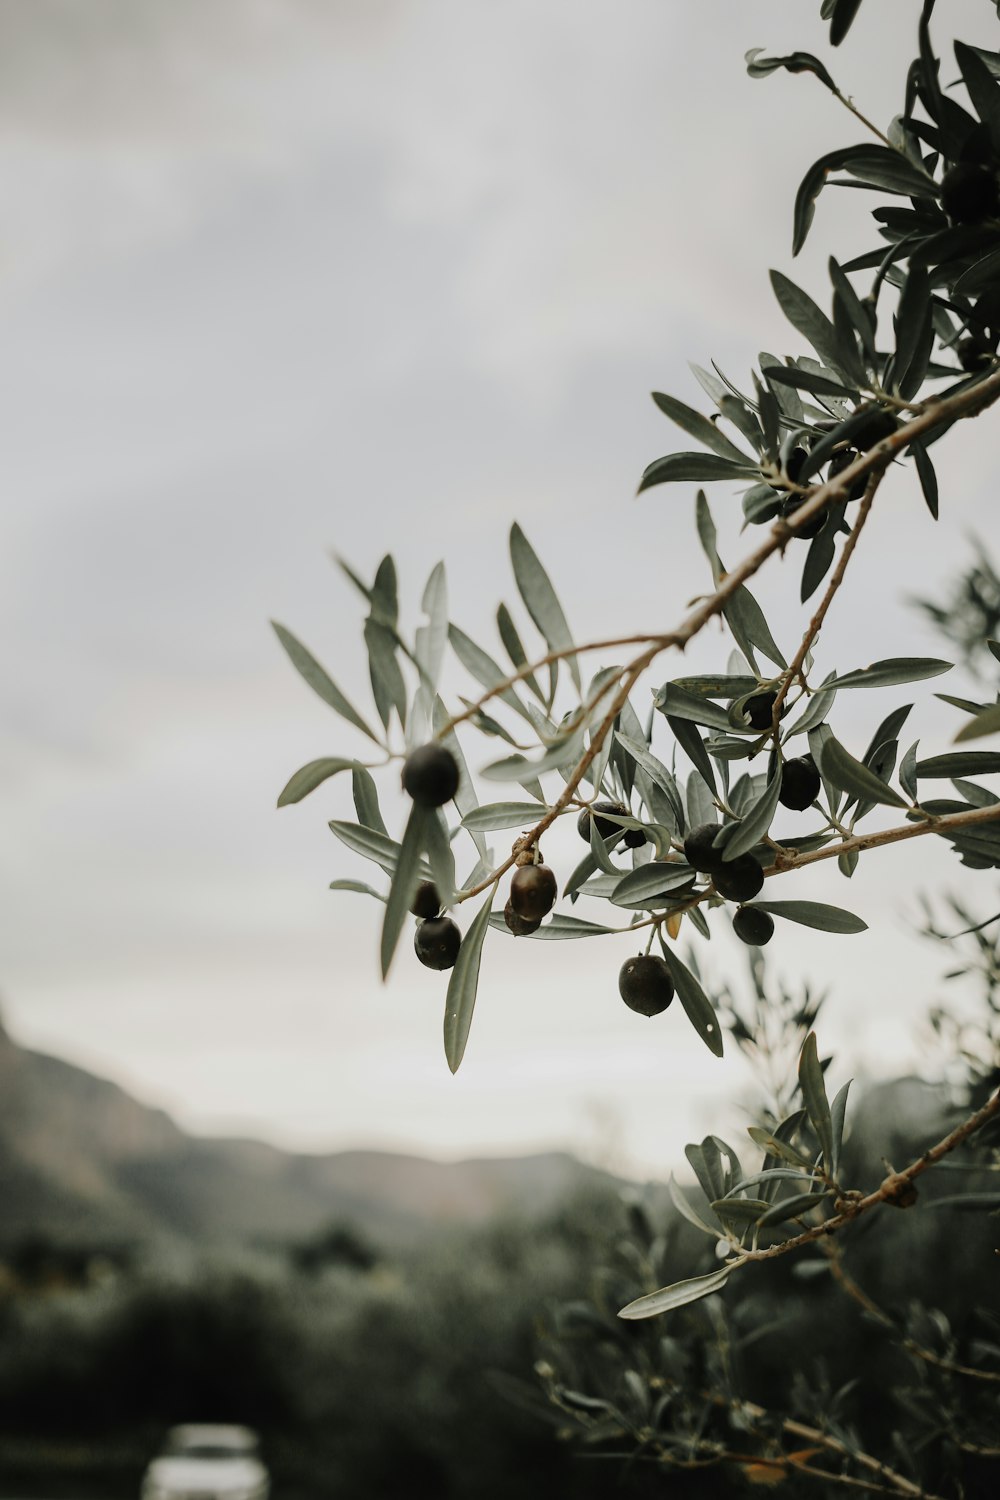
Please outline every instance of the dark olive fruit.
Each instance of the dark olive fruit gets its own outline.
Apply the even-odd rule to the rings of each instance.
[[[752,907],[741,906],[733,916],[733,929],[738,938],[747,945],[761,947],[770,941],[774,931],[774,922],[769,913]]]
[[[410,912],[418,918],[427,919],[437,917],[441,909],[441,901],[436,887],[432,881],[423,881],[418,885],[410,906]]]
[[[620,970],[618,984],[621,997],[630,1009],[648,1017],[661,1013],[669,1006],[674,994],[674,986],[668,965],[663,958],[653,955],[640,955],[627,959]]]
[[[785,464],[785,472],[789,481],[796,482],[808,455],[807,450],[801,447],[796,447],[790,454]]]
[[[431,741],[410,753],[403,766],[402,777],[402,787],[414,801],[420,805],[433,808],[442,806],[453,798],[459,786],[459,769],[454,757],[446,747],[437,741]]]
[[[896,431],[898,424],[894,415],[883,408],[872,406],[867,411],[865,421],[859,424],[851,439],[858,450],[865,451],[873,447]]]
[[[768,691],[753,695],[745,702],[744,711],[752,727],[757,730],[763,730],[771,726],[773,709],[777,696],[775,692]]]
[[[763,872],[761,867],[751,854],[745,854],[717,867],[713,872],[713,882],[718,893],[728,900],[743,902],[750,900],[759,893],[763,885]]]
[[[643,846],[647,841],[645,832],[641,829],[628,829],[624,831],[624,847],[634,849]]]
[[[693,828],[684,839],[683,847],[685,858],[694,869],[703,873],[713,873],[722,863],[721,853],[713,848],[715,838],[720,831],[719,825],[714,823],[706,823]]]
[[[557,891],[556,878],[551,868],[543,864],[521,866],[515,870],[510,887],[510,905],[517,915],[530,922],[540,922],[551,909],[556,899]]]
[[[957,355],[963,370],[969,373],[976,373],[992,363],[995,357],[994,352],[990,346],[980,339],[975,337],[968,337],[961,340],[957,347]]]
[[[514,908],[509,899],[505,905],[503,914],[506,925],[512,934],[516,936],[529,935],[537,930],[541,923],[541,918],[533,921],[520,916]]]
[[[820,792],[821,777],[810,755],[790,759],[782,765],[781,782],[778,796],[782,805],[790,809],[800,811],[810,807]]]
[[[619,824],[596,815],[602,813],[610,813],[622,816],[628,816],[628,809],[620,803],[604,801],[593,804],[593,808],[584,808],[577,819],[577,830],[580,837],[589,844],[591,819],[594,818],[598,834],[601,839],[607,839],[615,835],[621,836],[624,831]]]
[[[795,529],[794,533],[795,537],[810,540],[818,534],[825,524],[827,519],[827,512],[824,508]],[[784,502],[781,507],[781,515],[783,519],[790,520],[802,507],[806,503],[805,499],[792,499]]]
[[[851,449],[846,449],[834,455],[830,462],[828,470],[828,479],[833,480],[848,467],[858,459],[859,453]],[[867,484],[867,476],[863,476],[853,482],[845,497],[847,501],[855,501],[861,499],[864,495]]]
[[[953,224],[975,224],[1000,214],[1000,192],[995,172],[987,166],[972,162],[960,162],[948,170],[941,183],[940,199],[942,207]]]
[[[414,948],[419,961],[426,967],[436,970],[446,970],[455,966],[462,939],[461,931],[456,923],[447,917],[437,917],[419,922],[415,933]]]

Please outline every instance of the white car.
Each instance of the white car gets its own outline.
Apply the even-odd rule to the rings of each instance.
[[[232,1425],[185,1424],[170,1430],[162,1453],[150,1463],[142,1484],[142,1500],[267,1500],[270,1487],[268,1472],[259,1458],[257,1437],[249,1428]]]

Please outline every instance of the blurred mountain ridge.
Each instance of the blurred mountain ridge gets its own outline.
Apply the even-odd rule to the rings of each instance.
[[[199,1243],[270,1242],[300,1239],[336,1221],[349,1222],[386,1245],[422,1237],[453,1223],[479,1224],[504,1211],[530,1218],[546,1213],[575,1190],[616,1182],[610,1175],[559,1151],[509,1158],[476,1158],[449,1163],[379,1150],[351,1150],[327,1154],[297,1154],[256,1140],[194,1137],[182,1130],[166,1112],[139,1102],[121,1087],[68,1062],[18,1046],[0,1026],[0,1247],[33,1234],[68,1240]]]

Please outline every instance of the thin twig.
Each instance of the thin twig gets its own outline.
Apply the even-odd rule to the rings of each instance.
[[[897,1198],[917,1177],[960,1145],[1000,1112],[1000,1089],[987,1103],[901,1171],[889,1174],[874,1192],[848,1203],[841,1212],[789,1239],[764,1249],[744,1250],[732,1263],[736,1267],[751,1262],[770,1260],[837,1231],[872,1209]]]
[[[660,641],[666,638],[652,633],[605,639],[553,650],[505,678],[486,691],[479,699],[472,703],[461,713],[451,718],[438,733],[438,738],[443,738],[460,724],[473,717],[494,698],[502,695],[542,668],[581,653]]]
[[[919,1487],[873,1456],[863,1451],[851,1448],[843,1442],[820,1429],[803,1423],[792,1418],[781,1419],[781,1429],[785,1433],[805,1440],[858,1463],[863,1467],[889,1481],[896,1488],[892,1492],[921,1497],[924,1493]],[[735,1401],[706,1390],[702,1395],[715,1404],[728,1406],[755,1421],[768,1420],[773,1414],[763,1407],[753,1402],[739,1400]],[[779,1464],[795,1462],[788,1454],[774,1456],[773,1460],[766,1457],[757,1461]],[[824,1475],[832,1479],[838,1479],[842,1476]],[[796,1463],[796,1468],[804,1467]]]
[[[843,547],[841,554],[822,599],[805,632],[796,654],[783,676],[772,709],[772,735],[777,736],[782,709],[791,685],[801,673],[804,661],[821,628],[834,597],[841,584],[863,528],[868,518],[876,491],[884,476],[884,470],[870,476],[855,524]]]
[[[902,155],[911,166],[913,165],[908,155],[902,148],[895,144],[871,121],[860,111],[850,98],[842,93],[839,88],[835,87],[832,91],[837,99],[869,130],[890,149]]]
[[[636,682],[660,652],[672,646],[682,651],[710,620],[718,616],[737,591],[776,551],[782,551],[792,536],[835,499],[848,491],[858,479],[883,470],[895,455],[914,440],[944,422],[977,413],[1000,397],[1000,370],[978,383],[952,396],[930,402],[926,410],[864,453],[836,476],[818,485],[791,518],[776,520],[766,540],[722,580],[714,593],[706,597],[673,631],[655,638],[655,642],[623,669],[624,683],[615,694],[607,716],[590,736],[590,745],[572,772],[559,799],[514,848],[531,848],[569,803]],[[481,893],[515,863],[516,854],[512,854],[472,889],[460,892],[455,900],[459,903]],[[494,688],[481,700],[484,704],[499,690]]]
[[[830,1262],[831,1273],[844,1292],[852,1298],[860,1307],[884,1326],[896,1331],[901,1346],[915,1358],[949,1373],[961,1375],[990,1383],[1000,1383],[1000,1373],[986,1371],[944,1358],[911,1338],[901,1334],[893,1318],[877,1304],[846,1269],[841,1248],[835,1241],[825,1240],[821,1245]]]

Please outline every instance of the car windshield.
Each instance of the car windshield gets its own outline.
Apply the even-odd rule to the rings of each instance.
[[[217,1461],[254,1456],[257,1450],[257,1436],[248,1429],[199,1427],[178,1427],[167,1435],[164,1453],[170,1456]]]

